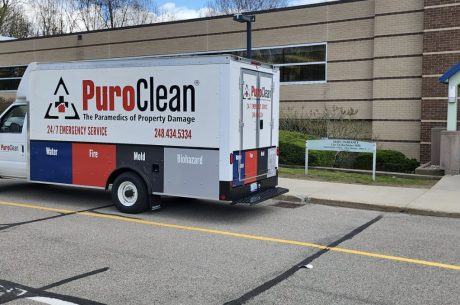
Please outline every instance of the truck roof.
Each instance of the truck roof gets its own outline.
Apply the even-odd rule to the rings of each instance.
[[[124,67],[162,66],[179,65],[196,65],[219,64],[229,63],[231,61],[235,61],[262,66],[269,69],[273,69],[273,65],[263,63],[255,61],[229,54],[222,54],[220,55],[192,55],[170,56],[153,56],[131,57],[122,58],[100,59],[62,62],[53,62],[35,63],[30,70],[46,70],[75,69],[82,69]]]
[[[240,62],[257,66],[267,69],[278,69],[270,64],[263,63],[236,56],[231,54],[220,54],[218,55],[192,55],[170,56],[147,56],[88,60],[60,62],[34,62],[28,65],[20,83],[16,95],[16,99],[21,100],[26,100],[29,76],[32,71],[49,70],[80,69],[96,69],[111,68],[134,67],[164,66],[185,65],[198,65],[221,64],[227,64],[232,61],[236,62]]]

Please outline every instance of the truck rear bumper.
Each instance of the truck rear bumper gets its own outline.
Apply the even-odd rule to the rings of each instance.
[[[231,204],[233,205],[238,204],[240,203],[253,205],[267,200],[280,195],[287,193],[289,190],[285,188],[279,187],[274,187],[263,191],[257,192],[246,197],[237,200],[232,202]]]
[[[277,187],[278,181],[278,175],[272,177],[264,179],[251,183],[235,187],[232,186],[232,182],[222,181],[220,183],[220,194],[219,199],[223,201],[227,201],[233,204],[242,203],[256,204],[269,199],[288,192],[288,190],[284,188]]]

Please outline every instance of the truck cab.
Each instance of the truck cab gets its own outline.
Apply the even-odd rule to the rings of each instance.
[[[16,102],[6,109],[0,117],[0,177],[28,178],[28,104],[23,102]]]

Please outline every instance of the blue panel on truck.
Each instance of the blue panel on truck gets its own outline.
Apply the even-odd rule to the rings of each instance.
[[[245,176],[245,155],[244,151],[243,151],[242,155],[240,151],[234,151],[233,154],[234,158],[233,163],[233,186],[239,186],[243,185]],[[241,169],[241,177],[239,177],[238,170],[239,165]]]
[[[72,184],[72,143],[41,141],[31,141],[30,156],[30,179],[33,181],[38,181],[59,183]]]

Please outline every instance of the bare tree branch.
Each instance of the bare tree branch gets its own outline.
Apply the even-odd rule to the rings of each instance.
[[[156,6],[152,0],[74,0],[77,4],[78,9],[81,15],[81,18],[87,30],[92,30],[104,28],[113,28],[150,23],[155,21]]]
[[[11,0],[0,0],[0,35],[3,35],[18,38],[23,38],[27,37],[31,35],[31,25],[27,18],[24,14],[20,5],[19,1]]]
[[[278,8],[280,7],[284,7],[288,4],[286,0],[208,0],[209,13],[210,15],[229,14],[247,12],[257,11],[261,10]]]
[[[77,30],[80,30],[79,25],[79,17],[75,6],[73,0],[29,0],[29,4],[33,7],[35,14],[34,19],[35,31],[37,36],[46,35],[54,35],[67,33],[71,33]]]

